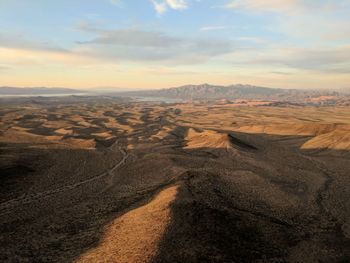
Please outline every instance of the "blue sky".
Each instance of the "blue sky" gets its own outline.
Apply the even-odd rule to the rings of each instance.
[[[105,87],[136,88],[161,88],[191,83],[196,84],[205,82],[224,85],[240,83],[287,88],[348,88],[350,83],[350,0],[333,1],[327,0],[122,0],[62,0],[58,1],[38,0],[0,0],[0,85],[21,86],[61,86],[83,88]]]

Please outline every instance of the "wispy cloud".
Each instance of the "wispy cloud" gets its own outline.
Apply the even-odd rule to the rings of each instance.
[[[334,11],[343,9],[349,7],[349,1],[345,0],[332,1],[316,0],[232,0],[227,4],[225,6],[226,8],[246,10],[248,11],[263,12],[269,11],[272,12],[277,12],[292,13],[308,11],[334,12]]]
[[[346,0],[333,1],[289,0],[234,0],[226,4],[224,8],[235,10],[239,12],[243,12],[248,15],[255,16],[256,13],[263,14],[270,19],[274,19],[274,23],[269,25],[265,24],[265,28],[267,28],[271,31],[285,35],[291,38],[299,38],[303,41],[309,41],[322,40],[325,44],[327,40],[331,41],[338,40],[350,40],[350,20],[348,15],[350,11],[350,2]]]
[[[307,86],[329,85],[348,86],[350,82],[350,0],[233,0],[211,1],[187,0],[144,0],[140,1],[120,0],[93,1],[93,4],[66,11],[69,0],[56,1],[55,4],[39,4],[40,1],[27,0],[40,7],[28,11],[8,0],[8,10],[0,8],[3,29],[0,33],[0,61],[1,81],[20,83],[32,79],[34,84],[39,80],[43,82],[50,80],[47,73],[51,73],[52,84],[62,80],[69,84],[94,82],[100,83],[109,79],[112,84],[119,80],[127,86],[131,83],[141,85],[167,85],[185,81],[203,81],[203,76],[213,82],[224,82],[241,81],[255,84],[296,87],[300,84]],[[20,19],[15,22],[5,14],[11,10],[13,14],[26,12],[33,17],[44,11],[49,13],[54,5],[57,17],[63,18],[47,23],[44,19],[28,21]],[[140,2],[157,15],[140,15]],[[80,19],[90,22],[81,24],[77,27],[69,23]],[[174,16],[169,13],[183,11],[180,23],[178,15]],[[221,8],[211,9],[211,2],[215,2]],[[125,71],[114,74],[121,68]],[[184,24],[193,25],[184,28]],[[55,34],[48,33],[55,29]],[[253,80],[261,80],[260,84]],[[82,5],[84,1],[77,1]]]
[[[99,30],[93,27],[90,33],[95,33],[96,37],[88,41],[78,42],[80,46],[78,49],[80,52],[106,59],[112,59],[117,61],[121,60],[154,62],[161,61],[173,64],[193,64],[209,60],[221,55],[233,52],[235,46],[231,41],[220,39],[180,37],[169,35],[165,33],[156,31],[148,31],[132,28],[129,29]],[[90,31],[89,27],[85,27],[81,30]]]
[[[168,5],[170,8],[175,9],[186,9],[188,6],[188,2],[187,4],[186,0],[165,0],[165,1]]]
[[[168,9],[179,10],[185,9],[188,8],[188,2],[185,0],[150,0],[153,5],[155,10],[158,14],[162,14],[166,12]]]
[[[279,46],[274,46],[274,47],[250,50],[240,50],[235,53],[235,57],[231,59],[233,64],[247,66],[251,65],[263,68],[265,67],[277,69],[279,71],[287,69],[292,69],[300,71],[316,72],[323,73],[342,74],[350,72],[350,46],[344,46],[336,48],[323,48],[319,47],[309,48],[283,47]]]
[[[226,8],[237,9],[241,9],[251,11],[270,11],[275,12],[288,11],[292,11],[299,10],[303,8],[301,1],[297,0],[234,0],[229,3],[225,6]]]
[[[6,64],[0,64],[0,72],[3,71],[5,71],[11,69],[12,67]]]
[[[158,2],[155,0],[151,0],[152,3],[156,12],[159,14],[162,14],[166,12],[167,10],[167,6],[165,2]]]
[[[122,4],[122,0],[109,0],[109,2],[113,5],[117,6],[121,6]]]
[[[47,51],[64,52],[68,52],[68,50],[55,45],[55,44],[47,42],[48,41],[42,41],[28,40],[25,35],[20,33],[6,34],[2,32],[0,32],[0,47],[19,49],[30,50],[42,50]]]
[[[222,30],[227,28],[227,26],[205,26],[203,27],[202,28],[201,26],[200,31],[213,31]]]
[[[93,25],[87,24],[81,24],[76,28],[82,31],[92,33],[96,35],[93,39],[86,41],[77,41],[78,44],[95,44],[102,45],[125,46],[137,47],[158,48],[165,48],[173,46],[177,44],[183,40],[177,37],[170,36],[162,32],[156,31],[149,31],[133,28],[110,29],[110,30],[105,29],[97,27]]]

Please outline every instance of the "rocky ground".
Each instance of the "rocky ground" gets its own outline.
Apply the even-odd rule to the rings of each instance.
[[[110,98],[75,98],[54,100],[49,103],[41,98],[18,102],[5,101],[0,108],[0,253],[1,262],[349,262],[350,242],[350,164],[350,107],[284,107],[213,104],[163,104],[148,102],[131,102]]]

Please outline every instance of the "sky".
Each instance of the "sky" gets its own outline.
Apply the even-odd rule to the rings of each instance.
[[[210,83],[220,85],[226,85],[238,83],[281,88],[318,88],[337,89],[350,87],[350,0],[83,0],[0,0],[0,86],[36,87],[38,86],[92,89],[137,89],[164,88],[190,84]]]

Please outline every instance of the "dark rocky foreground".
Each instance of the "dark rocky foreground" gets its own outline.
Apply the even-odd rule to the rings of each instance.
[[[350,234],[350,180],[349,151],[330,149],[301,150],[301,146],[312,136],[291,135],[251,134],[214,128],[207,124],[186,123],[186,112],[175,111],[173,106],[162,106],[142,103],[120,105],[114,110],[108,105],[81,106],[77,111],[85,115],[88,122],[93,124],[90,130],[82,129],[67,111],[72,111],[74,107],[62,109],[50,109],[48,116],[56,115],[69,122],[79,138],[94,139],[96,131],[105,132],[108,128],[105,120],[96,121],[98,114],[116,119],[119,126],[113,130],[114,142],[109,144],[98,144],[93,148],[63,146],[64,136],[56,143],[38,140],[40,136],[50,136],[57,129],[34,129],[30,124],[43,122],[42,110],[40,116],[29,120],[20,116],[9,117],[10,111],[3,115],[3,130],[0,147],[1,194],[0,211],[0,261],[6,262],[83,262],[81,256],[95,248],[101,246],[106,227],[124,215],[148,204],[164,189],[177,185],[177,195],[170,205],[170,218],[156,245],[151,258],[136,256],[124,247],[114,248],[122,253],[129,253],[130,262],[349,262]],[[217,147],[210,136],[199,137],[201,146],[189,147],[188,129],[193,126],[199,135],[205,133],[205,128],[227,137],[226,147]],[[23,137],[23,131],[17,135],[17,142],[12,141],[5,129],[12,129],[10,121],[16,119],[16,126],[27,126],[27,132],[39,137]],[[116,257],[104,253],[104,258],[95,258],[95,262],[119,262]],[[150,220],[144,227],[157,222]],[[33,109],[32,116],[40,111]]]

